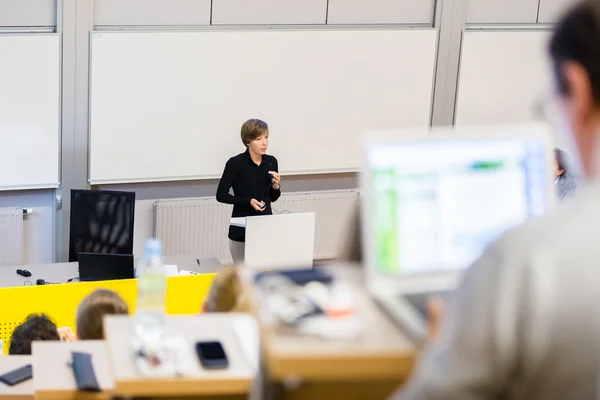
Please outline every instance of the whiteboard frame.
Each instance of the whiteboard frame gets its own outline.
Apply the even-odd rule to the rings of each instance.
[[[92,90],[91,81],[93,73],[93,67],[92,63],[93,53],[92,39],[95,33],[176,33],[198,32],[257,31],[271,30],[292,31],[318,30],[327,31],[361,31],[384,30],[410,30],[414,29],[435,31],[436,35],[434,63],[431,80],[432,84],[430,94],[428,127],[432,127],[433,102],[435,94],[435,85],[437,66],[437,53],[439,49],[440,29],[431,23],[400,23],[398,24],[346,24],[324,25],[243,25],[195,26],[188,29],[179,27],[125,27],[125,29],[115,29],[115,27],[101,27],[90,32],[88,39],[89,43],[88,59],[89,63],[88,86],[88,110],[91,110]],[[91,186],[136,183],[182,182],[191,181],[202,181],[217,180],[221,178],[221,174],[215,175],[196,175],[173,177],[159,177],[116,179],[92,179],[90,175],[92,162],[91,135],[91,118],[88,118],[88,151],[87,170],[88,182]],[[286,172],[283,176],[304,176],[355,173],[361,172],[361,166],[354,168],[297,170]]]
[[[470,24],[465,26],[461,33],[459,57],[457,72],[457,81],[454,102],[452,125],[456,125],[456,120],[459,96],[461,75],[463,56],[463,50],[465,33],[484,32],[548,32],[553,28],[553,24],[534,24],[512,25],[504,25],[500,24],[496,25],[484,25]]]
[[[58,38],[58,55],[59,59],[58,72],[58,83],[59,87],[58,94],[58,144],[57,153],[58,157],[57,174],[57,182],[52,183],[5,186],[0,185],[0,192],[24,190],[57,189],[61,187],[62,155],[62,135],[63,121],[62,114],[63,98],[62,94],[63,82],[63,67],[62,56],[63,50],[62,35],[52,30],[44,30],[33,32],[27,29],[27,32],[9,31],[8,33],[0,32],[0,37],[19,36],[50,36]]]

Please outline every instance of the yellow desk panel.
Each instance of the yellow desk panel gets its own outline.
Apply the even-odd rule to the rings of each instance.
[[[123,280],[69,283],[65,284],[54,284],[35,286],[25,286],[5,288],[0,288],[0,338],[3,342],[5,355],[8,353],[9,343],[12,332],[27,316],[33,313],[47,313],[54,321],[58,327],[69,326],[75,329],[76,309],[81,300],[95,289],[100,288],[113,290],[119,293],[128,304],[132,313],[135,311],[135,305],[138,292],[136,279]],[[203,303],[214,278],[215,274],[200,274],[196,275],[169,277],[167,285],[167,314],[193,314],[201,312]]]

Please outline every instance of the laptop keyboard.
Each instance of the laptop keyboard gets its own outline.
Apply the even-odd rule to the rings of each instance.
[[[412,305],[424,319],[427,319],[428,313],[428,306],[427,308],[428,299],[435,296],[439,296],[446,301],[448,301],[452,291],[448,290],[448,291],[423,292],[417,293],[407,293],[402,295],[402,298]]]

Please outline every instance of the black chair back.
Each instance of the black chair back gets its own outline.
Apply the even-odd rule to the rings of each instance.
[[[135,203],[135,193],[131,192],[93,190],[71,190],[71,199],[70,230],[69,262],[78,261],[79,252],[110,254],[133,254],[134,219]]]

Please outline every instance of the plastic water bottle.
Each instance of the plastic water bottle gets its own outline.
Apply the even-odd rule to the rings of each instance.
[[[139,262],[136,269],[136,275],[138,279],[138,296],[135,317],[135,334],[140,344],[147,352],[152,353],[160,350],[164,345],[164,341],[166,305],[166,280],[162,258],[161,242],[157,239],[149,239],[145,244],[144,256]]]

